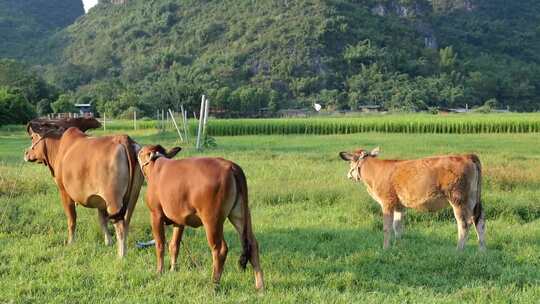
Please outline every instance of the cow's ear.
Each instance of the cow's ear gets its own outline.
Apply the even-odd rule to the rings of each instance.
[[[380,147],[377,147],[370,152],[370,156],[371,156],[375,157],[379,155],[380,151]]]
[[[344,161],[353,161],[355,159],[354,155],[348,152],[340,152],[339,155]]]
[[[182,148],[180,147],[176,147],[172,148],[164,155],[168,158],[172,158],[182,150]]]
[[[27,132],[31,137],[34,134],[39,134],[39,127],[36,123],[30,122],[27,125]]]
[[[158,144],[159,145],[154,146],[153,150],[156,152],[160,153],[158,154],[166,155],[166,151],[164,147]]]
[[[150,153],[149,160],[154,161],[158,158],[160,157],[160,153],[155,151],[153,151]]]

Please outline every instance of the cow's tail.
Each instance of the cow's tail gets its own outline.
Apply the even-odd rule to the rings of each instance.
[[[248,193],[247,182],[246,177],[241,167],[233,163],[232,168],[233,175],[236,181],[237,193],[238,198],[236,203],[240,198],[241,207],[243,215],[242,218],[242,229],[241,234],[242,252],[240,257],[238,261],[240,268],[245,270],[248,262],[251,255],[252,247],[251,249],[252,243],[250,239],[252,235],[251,218],[250,213],[248,205]]]
[[[473,154],[472,153],[471,158],[471,159],[475,166],[475,169],[477,173],[477,180],[476,203],[473,210],[473,213],[475,225],[478,225],[479,221],[484,217],[484,212],[481,200],[482,178],[482,168],[480,160],[477,155]]]
[[[134,149],[134,141],[128,136],[120,136],[116,138],[120,141],[118,143],[122,145],[126,154],[128,162],[129,174],[129,181],[126,194],[124,195],[122,205],[120,210],[115,214],[109,216],[110,220],[117,221],[124,219],[129,203],[134,182],[135,176],[135,172],[137,164],[137,157],[136,153]]]

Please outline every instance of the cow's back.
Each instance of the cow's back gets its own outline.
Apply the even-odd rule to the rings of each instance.
[[[196,209],[195,205],[201,205],[201,201],[210,204],[223,201],[217,198],[228,196],[232,187],[234,182],[232,178],[231,171],[232,163],[226,160],[217,158],[190,158],[178,160],[172,160],[163,158],[159,158],[152,172],[152,177],[148,186],[147,197],[149,201],[160,203],[166,215],[171,218],[175,216],[182,217],[186,214],[192,213]],[[214,206],[213,207],[218,208],[221,206]]]
[[[476,163],[478,159],[475,155],[451,155],[425,158],[423,159],[403,161],[396,164],[396,167],[392,175],[391,180],[397,196],[403,205],[407,207],[430,211],[439,209],[445,206],[449,200],[467,193],[471,185],[471,179],[475,179],[477,175]]]

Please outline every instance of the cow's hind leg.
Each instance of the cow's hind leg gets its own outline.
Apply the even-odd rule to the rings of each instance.
[[[223,270],[225,261],[227,256],[228,248],[223,235],[223,223],[213,221],[211,222],[205,222],[204,226],[206,233],[209,246],[212,252],[213,265],[212,278],[213,283],[219,284],[220,280]]]
[[[479,243],[479,249],[482,251],[486,249],[485,244],[485,227],[486,229],[485,220],[485,214],[481,202],[478,202],[475,207],[473,212],[474,214],[474,218],[475,228],[476,230]]]
[[[101,229],[104,235],[104,241],[106,246],[108,246],[112,245],[112,238],[108,230],[108,216],[106,210],[102,210],[98,209],[98,219],[100,226]]]
[[[239,263],[241,267],[245,269],[248,259],[254,269],[256,289],[262,291],[264,287],[263,271],[262,270],[260,264],[259,250],[258,243],[253,233],[251,225],[251,219],[249,209],[246,213],[246,218],[244,219],[240,204],[239,203],[231,212],[229,216],[230,221],[238,232],[243,248],[243,253],[240,258]]]
[[[131,192],[129,197],[128,206],[126,210],[126,213],[124,218],[126,222],[126,228],[129,229],[132,216],[137,203],[141,187],[144,181],[144,177],[142,175],[139,170],[135,170],[135,174],[133,182],[131,189]]]
[[[452,206],[456,220],[458,229],[458,237],[457,250],[463,250],[465,243],[467,240],[470,226],[472,223],[472,218],[469,211],[465,205],[461,204],[454,203]]]
[[[68,237],[67,244],[72,244],[75,240],[76,220],[76,216],[75,203],[63,189],[60,189],[61,199],[62,200],[63,208],[67,218],[68,233]]]
[[[173,234],[171,239],[169,243],[170,266],[170,271],[174,271],[176,267],[176,263],[178,255],[180,243],[181,242],[184,229],[184,225],[180,225],[178,226],[174,226],[173,230]]]
[[[113,223],[115,230],[117,239],[118,255],[121,259],[125,256],[126,250],[126,242],[127,232],[125,222],[124,220],[119,220]]]

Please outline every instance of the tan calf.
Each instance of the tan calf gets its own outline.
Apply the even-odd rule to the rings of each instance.
[[[347,178],[357,181],[362,181],[371,197],[380,204],[383,212],[384,249],[389,248],[392,225],[396,239],[401,236],[403,227],[402,221],[404,209],[409,208],[426,211],[435,211],[445,207],[449,204],[453,209],[458,228],[458,249],[463,249],[470,226],[474,223],[477,233],[480,250],[485,250],[484,234],[485,230],[485,217],[481,202],[481,166],[479,158],[475,154],[461,155],[438,156],[414,160],[383,160],[376,158],[380,150],[377,148],[370,152],[362,149],[358,149],[351,153],[341,151],[340,156],[343,160],[351,162]]]

